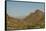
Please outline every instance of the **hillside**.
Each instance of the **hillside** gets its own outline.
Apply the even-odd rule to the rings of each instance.
[[[26,18],[22,19],[24,20],[14,18],[9,16],[9,15],[6,16],[7,20],[6,18],[7,28],[8,29],[29,29],[40,28],[44,28],[45,26],[45,17],[44,12],[43,12],[39,10],[34,11],[36,12],[29,14],[31,15],[26,16]]]

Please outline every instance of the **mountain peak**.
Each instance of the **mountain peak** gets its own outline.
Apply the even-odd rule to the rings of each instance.
[[[38,9],[34,12],[39,13],[37,12],[42,12],[42,11]]]

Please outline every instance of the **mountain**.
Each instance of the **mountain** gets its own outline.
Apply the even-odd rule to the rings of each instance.
[[[25,19],[28,24],[27,24],[32,26],[33,25],[33,26],[42,26],[42,29],[46,25],[44,24],[45,23],[45,15],[44,12],[42,12],[42,11],[38,10],[35,11],[35,12],[26,17]],[[33,24],[31,25],[31,24]]]
[[[7,19],[6,20],[7,26],[6,24],[7,29],[29,29],[40,28],[44,28],[45,26],[45,16],[44,12],[40,11],[41,10],[37,10],[33,13],[29,13],[31,14],[25,17],[27,18],[22,19],[24,20],[15,18],[9,16],[8,14],[6,17]]]

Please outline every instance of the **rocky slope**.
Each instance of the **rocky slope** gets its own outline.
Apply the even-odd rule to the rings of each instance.
[[[31,15],[26,16],[26,18],[22,20],[11,17],[7,15],[6,17],[6,21],[7,25],[6,24],[8,30],[9,29],[29,29],[40,28],[44,28],[45,26],[45,17],[44,12],[43,12],[39,10],[34,11],[36,12],[29,14]]]

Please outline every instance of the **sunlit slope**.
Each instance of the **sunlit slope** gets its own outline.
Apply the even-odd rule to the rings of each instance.
[[[27,29],[40,28],[44,28],[45,26],[44,22],[45,24],[45,16],[43,12],[39,10],[34,11],[36,12],[29,14],[31,15],[26,16],[26,18],[22,20],[11,17],[7,15],[6,18],[7,16],[7,21],[6,19],[7,23],[7,29]]]

